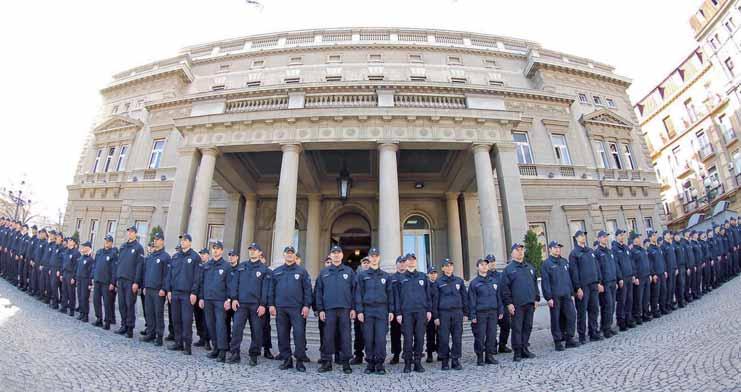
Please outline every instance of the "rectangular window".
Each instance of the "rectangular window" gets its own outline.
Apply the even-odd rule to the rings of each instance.
[[[628,144],[622,144],[623,152],[623,153],[626,158],[627,168],[631,170],[636,170],[637,168],[634,159],[633,159],[631,146]]]
[[[264,60],[254,60],[252,63],[252,67],[250,68],[263,68],[264,66]]]
[[[136,220],[135,225],[137,232],[138,240],[142,247],[147,248],[148,244],[148,233],[149,225],[148,221],[140,220]]]
[[[623,167],[622,161],[618,147],[616,143],[609,143],[609,149],[612,160],[612,164],[614,168],[618,169],[622,169]]]
[[[723,114],[718,117],[718,122],[721,130],[724,136],[726,143],[728,143],[736,138],[735,131],[731,122],[727,114]]]
[[[289,84],[295,84],[300,83],[300,78],[298,77],[287,77],[284,79],[284,83]]]
[[[534,161],[531,148],[529,141],[528,134],[523,132],[512,132],[513,140],[516,146],[516,149],[518,164],[533,164]]]
[[[487,68],[495,68],[496,66],[496,61],[493,59],[484,59],[484,66]]]
[[[616,105],[613,99],[609,98],[606,99],[606,100],[608,108],[616,108]]]
[[[606,221],[606,228],[609,234],[610,233],[615,233],[618,227],[617,220],[613,219],[609,219],[607,220]]]
[[[115,240],[116,235],[117,225],[117,220],[108,220],[106,224],[106,235],[111,235]]]
[[[340,75],[328,75],[325,77],[325,81],[328,82],[338,82],[342,81],[342,76]]]
[[[383,62],[383,59],[381,54],[369,54],[368,57],[368,62],[379,63],[379,62]]]
[[[90,222],[90,227],[89,240],[94,246],[95,244],[95,240],[98,229],[98,220],[93,218]]]
[[[288,65],[301,65],[302,63],[302,56],[292,56],[294,57],[290,57],[289,60]]]
[[[164,149],[165,139],[155,140],[153,144],[152,150],[150,155],[149,166],[147,166],[151,169],[155,169],[159,168]]]
[[[114,105],[112,109],[111,114],[116,114],[118,111],[119,110],[119,106],[118,105]]]
[[[224,225],[210,224],[212,225],[208,225],[208,241],[209,245],[218,241],[223,241],[224,233]]]
[[[586,232],[586,228],[585,221],[583,220],[570,220],[569,223],[570,230],[570,234],[572,235],[578,231],[581,231]]]
[[[730,75],[733,77],[735,76],[734,70],[735,66],[732,58],[730,57],[728,57],[724,62],[725,65],[727,70],[728,70]]]
[[[220,64],[218,69],[217,72],[218,73],[228,72],[230,69],[230,64]]]
[[[684,102],[684,106],[689,119],[692,123],[696,122],[698,118],[696,110],[691,98],[690,98],[685,101]]]
[[[341,63],[342,61],[342,59],[341,55],[329,55],[327,58],[327,63]]]
[[[245,84],[245,87],[252,88],[260,87],[261,85],[261,81],[250,81]]]
[[[130,109],[130,103],[126,103],[124,106],[124,112],[128,113]]]
[[[604,144],[604,142],[600,141],[593,141],[593,144],[597,153],[599,157],[598,162],[601,168],[610,168],[609,160]]]
[[[644,223],[646,230],[653,229],[653,221],[651,217],[645,217],[644,219]]]
[[[593,96],[593,101],[596,106],[603,106],[603,103],[601,97],[597,96]]]
[[[384,76],[382,75],[369,75],[368,78],[369,81],[382,81],[384,80]]]
[[[716,36],[710,38],[709,43],[712,48],[716,50],[719,48],[719,42],[717,38],[717,33]]]
[[[450,80],[451,83],[458,84],[466,84],[467,82],[467,78],[463,77],[451,77]]]
[[[628,229],[633,232],[638,233],[638,231],[637,222],[635,218],[629,218],[625,219],[627,220]]]
[[[707,133],[703,130],[701,130],[696,133],[696,137],[698,142],[699,148],[698,152],[701,158],[703,159],[711,154],[713,150],[711,145]]]
[[[115,152],[115,147],[110,147],[108,153],[104,167],[104,172],[109,172]]]
[[[666,132],[668,137],[671,139],[672,138],[676,135],[676,133],[673,122],[670,116],[666,116],[662,121]]]
[[[225,90],[225,84],[219,84],[217,85],[213,85],[211,88],[212,91],[216,91]]]
[[[116,171],[122,171],[125,169],[127,152],[128,150],[128,145],[123,145],[120,149],[118,158],[116,166]]]
[[[529,222],[529,230],[533,231],[537,235],[538,242],[541,247],[541,254],[544,260],[549,256],[547,249],[548,239],[547,231],[547,227],[545,222]]]
[[[447,61],[448,65],[462,65],[461,58],[457,56],[448,56]]]
[[[564,165],[571,165],[572,163],[569,153],[565,135],[551,134],[551,140],[554,148],[554,152],[558,163]]]
[[[98,169],[103,151],[103,149],[98,149],[96,153],[96,155],[93,166],[91,171],[92,173],[96,173]]]
[[[424,63],[423,58],[421,54],[410,54],[409,57],[409,62],[412,63]]]
[[[682,161],[681,154],[681,146],[678,146],[673,149],[672,148],[672,153],[670,163],[672,163],[675,168],[678,169],[684,165],[680,165],[681,159]]]
[[[729,33],[733,33],[733,32],[735,29],[735,24],[732,17],[728,17],[730,18],[724,23],[724,25]]]
[[[82,218],[78,218],[77,217],[76,222],[75,230],[79,233],[80,229],[81,231],[82,223]]]
[[[588,104],[589,103],[587,95],[583,93],[579,93],[578,95],[580,103],[584,104]]]
[[[410,81],[417,82],[425,82],[427,79],[427,77],[423,75],[414,75],[410,76]]]

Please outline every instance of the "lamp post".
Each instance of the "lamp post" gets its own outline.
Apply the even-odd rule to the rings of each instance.
[[[8,191],[8,195],[10,199],[16,206],[14,217],[15,220],[18,220],[18,217],[20,209],[21,208],[28,204],[31,204],[31,199],[23,199],[23,190],[17,190],[17,194],[11,190],[12,191]],[[24,180],[21,184],[22,185],[26,184]]]
[[[343,163],[343,167],[337,180],[338,188],[338,193],[340,200],[344,202],[348,199],[352,185],[352,179],[349,172]]]

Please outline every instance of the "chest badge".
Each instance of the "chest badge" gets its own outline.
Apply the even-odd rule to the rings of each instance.
[[[348,274],[343,274],[343,277],[346,281],[348,278]]]
[[[219,269],[219,275],[223,275],[224,270],[223,269]]]
[[[83,265],[86,265],[87,259],[84,259],[83,261]]]
[[[192,259],[190,258],[188,258],[187,261],[188,264],[192,263]]]
[[[106,256],[106,261],[110,261],[110,256]]]
[[[531,275],[534,275],[534,272],[531,268],[530,271]]]
[[[418,282],[420,286],[424,286],[424,282],[423,280],[419,280]]]
[[[498,289],[498,285],[495,283],[496,284],[492,284],[492,286],[495,290]]]
[[[455,287],[456,285],[456,290],[460,290],[460,284],[456,284]]]
[[[381,284],[384,284],[385,286],[386,280],[385,278],[381,278]]]
[[[135,249],[131,249],[131,252],[132,254],[135,253]]]
[[[160,263],[160,259],[156,259],[156,263],[159,264]]]
[[[300,275],[298,274],[294,274],[294,276],[295,280],[299,280]]]
[[[261,276],[261,272],[260,271],[256,271],[256,277],[260,278],[259,277]]]

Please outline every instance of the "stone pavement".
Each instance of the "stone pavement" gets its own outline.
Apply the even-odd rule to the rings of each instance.
[[[364,375],[360,366],[354,367],[354,374],[346,376],[337,367],[329,374],[316,374],[317,362],[308,364],[306,374],[276,369],[280,362],[261,359],[257,367],[251,368],[245,364],[225,365],[207,359],[203,350],[195,348],[192,357],[119,336],[53,311],[5,282],[0,280],[0,391],[72,390],[155,391],[217,390],[282,391],[330,390],[407,391],[415,390],[516,391],[612,391],[618,390],[677,391],[741,391],[741,304],[738,300],[741,280],[737,278],[683,309],[607,340],[560,353],[554,352],[548,331],[544,328],[533,333],[531,348],[539,357],[516,364],[511,361],[511,355],[498,355],[499,365],[475,367],[471,344],[464,345],[464,371],[439,371],[439,363],[426,365],[427,372],[420,374],[401,374],[401,366],[386,366],[391,372],[387,376]],[[317,346],[309,345],[309,354],[314,361],[318,357]]]

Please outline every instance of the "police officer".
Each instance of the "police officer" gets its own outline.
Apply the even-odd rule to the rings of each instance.
[[[720,251],[720,247],[718,243],[717,238],[715,238],[715,230],[711,228],[707,230],[708,241],[710,245],[711,260],[710,263],[710,271],[711,275],[710,280],[711,288],[718,288],[718,273],[720,258],[721,256]]]
[[[648,248],[648,254],[651,265],[650,307],[653,318],[660,318],[663,312],[660,306],[666,293],[666,264],[663,252],[657,243],[658,235],[657,231],[649,230],[647,235],[650,240],[650,244]]]
[[[249,321],[251,338],[249,350],[249,366],[256,366],[262,345],[263,330],[268,303],[268,292],[271,281],[272,271],[259,260],[262,253],[261,247],[256,243],[251,243],[248,248],[249,261],[240,263],[234,271],[230,286],[230,298],[232,298],[232,308],[235,312],[234,324],[230,346],[230,355],[226,362],[231,363],[238,363],[241,359],[240,350],[245,326]]]
[[[535,356],[529,349],[529,340],[532,328],[534,311],[540,300],[537,278],[534,267],[524,260],[524,245],[515,242],[511,248],[511,260],[505,268],[502,279],[502,298],[512,319],[512,344],[514,352],[513,360],[517,362],[522,358],[534,358]]]
[[[52,256],[51,271],[53,297],[52,300],[52,308],[60,310],[63,314],[67,310],[63,308],[62,299],[62,295],[63,291],[62,286],[63,281],[62,274],[62,270],[63,262],[67,252],[67,239],[61,231],[57,236],[56,247]]]
[[[103,248],[99,249],[95,255],[94,264],[92,273],[93,277],[93,306],[96,318],[96,322],[92,325],[102,327],[106,330],[110,329],[113,313],[114,315],[114,303],[112,297],[115,288],[113,276],[118,260],[118,253],[117,249],[113,247],[113,238],[110,234],[105,236]]]
[[[43,301],[46,290],[45,285],[44,273],[46,272],[43,267],[43,261],[45,257],[46,250],[48,243],[47,229],[43,228],[38,233],[38,240],[34,248],[33,258],[35,266],[33,273],[35,277],[35,294],[36,298]]]
[[[168,347],[169,350],[178,351],[182,350],[185,355],[191,355],[192,331],[194,308],[198,300],[198,294],[200,270],[200,257],[192,248],[192,238],[190,234],[185,233],[179,236],[181,249],[171,257],[164,288],[172,305],[175,338],[175,342]]]
[[[709,292],[707,274],[710,269],[710,264],[711,258],[710,249],[709,245],[707,241],[707,235],[705,231],[700,231],[699,234],[698,243],[700,244],[702,257],[702,262],[700,267],[699,278],[700,293],[705,294]],[[728,233],[731,240],[733,237],[732,233]]]
[[[53,308],[52,298],[53,300],[52,279],[56,277],[52,273],[57,247],[57,232],[53,229],[48,232],[48,240],[45,249],[44,255],[41,263],[42,267],[42,274],[43,284],[45,289],[44,302],[46,304],[51,308]]]
[[[626,241],[627,232],[621,229],[617,229],[615,233],[615,239],[612,243],[612,251],[615,258],[622,277],[622,284],[618,281],[618,288],[616,292],[616,317],[618,326],[620,331],[625,331],[636,326],[632,316],[633,287],[635,276],[633,268],[633,264],[631,260],[629,246]]]
[[[602,279],[598,265],[593,250],[587,246],[585,233],[579,229],[574,235],[575,245],[569,256],[569,261],[572,283],[576,291],[577,323],[577,330],[579,334],[579,343],[586,344],[587,322],[588,315],[589,326],[588,333],[591,341],[597,341],[602,339],[599,331],[597,327],[597,319],[599,311],[598,300],[598,294],[604,291],[604,287],[599,283]]]
[[[74,283],[77,288],[77,299],[80,315],[76,318],[86,323],[89,321],[89,312],[90,292],[92,288],[92,269],[94,265],[94,259],[92,256],[92,245],[89,240],[81,244],[81,255],[77,263],[74,280]]]
[[[320,372],[326,372],[332,370],[332,358],[335,351],[335,334],[339,332],[340,340],[340,360],[345,374],[353,373],[349,363],[351,354],[350,347],[350,321],[355,319],[354,301],[355,279],[354,273],[350,267],[342,264],[343,251],[340,246],[334,245],[329,252],[332,259],[332,265],[321,270],[316,282],[315,289],[316,304],[320,319],[325,322],[325,332],[324,351],[321,355],[322,364],[318,370]]]
[[[162,231],[158,231],[153,234],[153,251],[146,257],[142,271],[142,276],[137,280],[142,281],[145,305],[146,333],[140,340],[144,342],[150,342],[154,341],[156,346],[162,346],[164,334],[164,305],[166,297],[165,284],[168,268],[171,258],[164,248],[164,237]]]
[[[127,235],[127,241],[119,247],[119,259],[114,276],[116,283],[117,281],[119,311],[121,318],[121,326],[115,333],[121,335],[125,335],[129,338],[133,338],[133,333],[136,319],[135,304],[140,285],[141,270],[144,260],[144,250],[137,240],[137,230],[136,226],[132,226],[126,229]]]
[[[401,329],[401,325],[397,320],[395,316],[394,318],[390,323],[390,330],[391,348],[392,358],[388,364],[399,364],[400,355],[402,350],[401,337],[402,334]],[[406,260],[403,255],[396,258],[396,272],[391,275],[392,283],[392,289],[399,283],[404,272],[406,272]],[[396,310],[395,306],[391,306],[394,313]]]
[[[677,270],[676,243],[674,245],[673,234],[670,230],[665,230],[663,233],[664,240],[661,246],[663,252],[666,265],[666,292],[661,305],[661,309],[664,314],[668,314],[674,310],[673,305],[673,298],[675,290]]]
[[[195,320],[196,329],[199,339],[193,346],[198,347],[202,347],[207,351],[211,351],[212,349],[205,318],[204,310],[197,306],[193,306],[192,313],[191,324],[193,319]],[[210,260],[210,251],[205,246],[196,254],[200,258],[199,268]],[[197,304],[197,295],[195,301]]]
[[[595,254],[601,274],[601,283],[604,288],[603,292],[599,294],[600,310],[600,325],[602,333],[605,338],[609,338],[617,334],[612,328],[614,314],[616,301],[616,291],[619,285],[623,285],[622,271],[618,268],[617,261],[609,245],[609,234],[603,230],[598,233],[598,245]]]
[[[207,356],[220,362],[225,362],[227,347],[225,310],[231,307],[231,301],[228,297],[227,283],[231,270],[230,264],[223,259],[223,244],[220,240],[212,244],[212,257],[209,262],[202,266],[196,279],[196,291],[199,299],[198,304],[204,311],[206,322],[210,335],[213,339],[213,349]]]
[[[284,264],[276,268],[273,272],[271,282],[268,288],[268,302],[270,314],[275,317],[278,336],[279,356],[283,358],[283,362],[279,367],[282,371],[293,367],[292,354],[296,359],[296,371],[305,372],[304,359],[306,358],[305,325],[312,302],[312,291],[310,277],[305,268],[296,264],[295,249],[287,245],[284,249]],[[292,330],[294,338],[294,352],[291,351],[291,334]]]
[[[651,265],[645,246],[649,243],[648,239],[642,241],[640,234],[636,233],[632,233],[630,238],[632,243],[631,254],[631,258],[636,276],[634,281],[633,312],[633,317],[638,325],[651,320],[651,315],[649,310],[650,298]]]
[[[226,254],[228,255],[227,260],[231,268],[230,273],[227,282],[229,291],[229,283],[233,280],[234,276],[234,271],[240,263],[240,257],[239,253],[236,249],[232,249]],[[225,311],[226,322],[225,320],[227,343],[227,349],[229,350],[231,346],[232,329],[232,325],[234,321],[235,310],[230,306]],[[231,358],[231,352],[229,356]]]
[[[499,328],[498,349],[498,353],[512,353],[512,349],[506,346],[509,339],[511,328],[510,324],[511,322],[510,316],[508,312],[504,311],[502,317],[497,320],[497,324]],[[494,276],[496,280],[501,280],[502,273],[497,270],[496,265],[496,258],[493,254],[489,254],[484,258],[488,263],[488,274]]]
[[[380,254],[377,248],[370,248],[368,255],[368,268],[359,272],[356,277],[355,304],[357,315],[357,319],[362,325],[367,366],[364,373],[369,374],[375,373],[381,375],[386,374],[384,363],[386,355],[386,338],[389,327],[389,323],[393,318],[392,304],[393,298],[393,292],[390,274],[380,269]]]
[[[354,338],[353,343],[353,348],[354,350],[353,357],[350,362],[351,365],[357,365],[363,363],[364,340],[363,329],[363,323],[356,317],[353,321]],[[363,271],[368,270],[370,265],[370,260],[368,256],[361,258],[360,266],[355,275],[357,278],[357,273]]]
[[[67,240],[67,251],[62,263],[62,275],[63,281],[62,285],[63,289],[63,301],[62,309],[68,310],[69,316],[73,316],[76,309],[76,288],[75,275],[77,268],[77,264],[80,258],[80,253],[77,247],[77,239],[73,237],[69,237]]]
[[[427,322],[431,320],[432,315],[431,311],[430,284],[425,274],[417,270],[417,260],[408,253],[404,258],[406,262],[406,271],[401,276],[395,287],[394,298],[396,320],[401,324],[403,337],[403,355],[405,363],[403,373],[411,373],[413,363],[415,372],[424,372],[421,362],[424,336]]]
[[[699,234],[696,230],[692,230],[691,233],[691,241],[690,241],[694,255],[695,262],[692,273],[692,297],[696,300],[702,297],[700,286],[702,272],[703,256],[702,249],[699,240]],[[723,251],[726,256],[724,260],[728,260],[727,255],[728,244],[723,227],[721,227],[721,240],[723,243]]]
[[[36,270],[37,266],[37,261],[35,257],[39,241],[39,234],[37,225],[33,225],[31,228],[31,234],[27,244],[25,256],[26,262],[25,281],[27,282],[26,289],[29,295],[36,296],[37,292]]]
[[[685,250],[681,243],[681,233],[677,232],[673,232],[673,242],[675,253],[676,265],[674,289],[673,293],[668,294],[674,296],[674,300],[672,303],[672,309],[683,308],[685,303],[684,294],[686,263],[687,264]]]
[[[691,291],[693,275],[692,272],[694,268],[695,264],[695,255],[692,247],[691,238],[691,234],[689,230],[684,230],[684,237],[681,242],[682,247],[685,255],[686,261],[686,272],[683,273],[685,282],[683,295],[685,303],[692,302]]]
[[[434,353],[438,351],[438,326],[433,322],[428,322],[426,328],[426,332],[425,336],[426,342],[426,351],[427,355],[426,362],[430,363],[434,362],[433,352]],[[438,272],[435,266],[433,264],[427,273],[428,280],[429,280],[432,288],[438,277]],[[433,321],[434,319],[434,311],[433,313]]]
[[[455,370],[463,370],[460,360],[462,353],[463,318],[469,315],[468,302],[468,293],[462,278],[454,275],[454,265],[450,259],[443,259],[440,264],[443,274],[431,284],[432,316],[434,320],[434,325],[438,327],[438,338],[437,345],[439,358],[442,362],[441,369],[448,370],[450,365]],[[492,341],[495,341],[495,326]],[[496,317],[490,321],[495,325]],[[450,345],[450,340],[452,340],[452,351]]]
[[[551,331],[556,351],[562,351],[566,348],[572,348],[580,346],[574,339],[576,322],[576,310],[573,295],[574,291],[569,270],[569,262],[561,256],[562,245],[554,240],[548,244],[549,256],[541,266],[541,284],[543,295],[549,306]],[[562,321],[566,327],[565,331],[561,329]]]
[[[477,276],[470,283],[468,290],[468,311],[474,335],[474,350],[477,357],[477,366],[483,366],[487,364],[499,364],[494,357],[497,350],[496,330],[498,320],[502,318],[505,311],[501,292],[502,288],[500,278],[489,272],[490,262],[486,258],[477,260]]]

